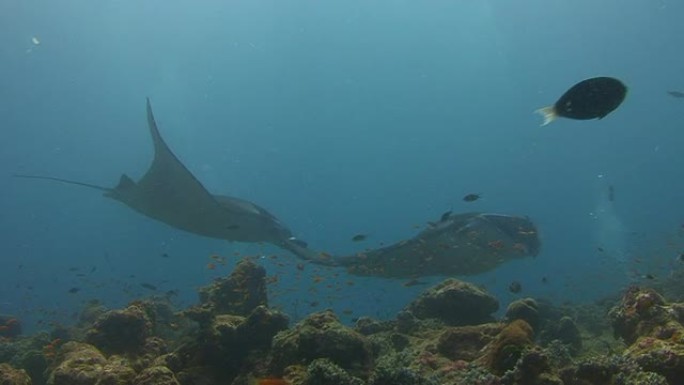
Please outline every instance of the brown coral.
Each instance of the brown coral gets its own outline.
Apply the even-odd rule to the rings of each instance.
[[[117,356],[113,356],[108,360],[94,347],[87,344],[75,342],[68,342],[62,346],[58,358],[58,363],[54,369],[50,374],[48,381],[48,385],[84,385],[107,384],[129,384],[135,376],[135,372],[125,364],[124,360]]]
[[[14,368],[8,364],[2,363],[0,366],[0,384],[5,385],[31,385],[31,380],[29,376],[25,370],[19,369]]]
[[[235,315],[248,316],[253,310],[259,306],[268,306],[265,277],[266,273],[265,269],[248,259],[244,259],[237,264],[229,277],[216,280],[212,285],[200,289],[200,302],[204,305],[211,307],[214,313],[231,314]]]
[[[478,361],[490,370],[494,374],[500,375],[513,368],[525,349],[533,346],[533,329],[528,323],[522,320],[515,320],[504,327],[501,331],[485,349],[485,354]]]
[[[448,279],[427,290],[417,299],[408,305],[408,310],[419,319],[434,318],[453,326],[474,325],[493,321],[491,314],[497,311],[499,307],[499,303],[497,299],[483,290],[472,284],[454,279]]]
[[[302,363],[308,363],[319,358],[325,358],[344,369],[355,371],[363,371],[370,366],[372,356],[369,344],[365,337],[352,329],[342,325],[334,314],[330,311],[323,311],[309,316],[291,329],[283,331],[276,335],[273,341],[273,359],[272,368],[274,373],[280,373],[286,366]]]
[[[137,305],[131,305],[125,309],[109,311],[100,316],[92,327],[87,333],[86,338],[86,342],[96,346],[104,352],[108,354],[137,353],[144,347],[146,338],[151,335],[152,324],[143,308]]]

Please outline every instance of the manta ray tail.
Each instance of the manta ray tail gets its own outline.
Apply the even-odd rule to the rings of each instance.
[[[69,184],[77,185],[99,190],[107,192],[111,192],[111,188],[96,185],[82,182],[59,178],[54,177],[33,175],[19,174],[13,174],[14,177],[22,178],[35,179],[49,180]]]
[[[316,264],[330,266],[337,266],[337,263],[334,258],[326,253],[320,253],[308,248],[304,242],[294,239],[287,239],[277,245],[291,252],[298,257],[302,259]]]

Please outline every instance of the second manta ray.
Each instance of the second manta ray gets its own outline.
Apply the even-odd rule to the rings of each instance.
[[[161,136],[157,127],[150,103],[148,98],[147,103],[147,120],[154,147],[154,158],[151,165],[143,177],[137,183],[123,173],[117,186],[112,188],[58,178],[28,175],[16,175],[17,177],[43,179],[89,187],[103,191],[105,196],[121,202],[145,216],[158,220],[176,228],[207,237],[243,242],[266,242],[290,251],[303,259],[312,259],[315,254],[306,247],[306,243],[293,237],[291,231],[274,216],[264,209],[251,202],[237,198],[211,194],[178,159],[169,148]]]
[[[535,226],[528,218],[488,213],[446,214],[441,220],[410,239],[385,247],[334,259],[335,265],[346,266],[350,274],[394,278],[414,278],[428,276],[474,275],[488,271],[509,260],[530,256],[535,256],[539,253],[540,243]]]

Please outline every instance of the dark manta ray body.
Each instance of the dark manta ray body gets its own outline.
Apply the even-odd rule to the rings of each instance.
[[[150,167],[142,178],[136,182],[123,173],[117,186],[110,188],[52,177],[15,175],[21,177],[53,180],[103,190],[105,196],[119,201],[146,216],[158,220],[176,228],[207,237],[243,242],[267,242],[288,250],[305,259],[313,259],[314,253],[307,248],[305,243],[293,237],[291,231],[269,212],[253,203],[237,198],[210,194],[204,187],[178,159],[165,143],[158,130],[148,98],[147,103],[147,119],[154,146],[154,158]]]
[[[418,234],[413,238],[385,247],[334,259],[336,265],[345,266],[351,274],[397,278],[411,278],[429,276],[473,275],[488,271],[509,260],[538,255],[540,243],[535,226],[528,218],[497,214],[467,213],[451,215]]]

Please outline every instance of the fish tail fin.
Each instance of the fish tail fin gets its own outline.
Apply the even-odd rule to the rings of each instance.
[[[107,192],[112,190],[110,188],[92,184],[54,177],[46,176],[35,175],[19,174],[13,174],[13,176],[19,178],[36,179],[56,181],[57,182],[82,186],[103,191]]]
[[[555,106],[548,106],[536,110],[535,113],[542,115],[544,119],[543,124],[542,122],[541,126],[545,126],[554,121],[558,116],[554,107]]]

